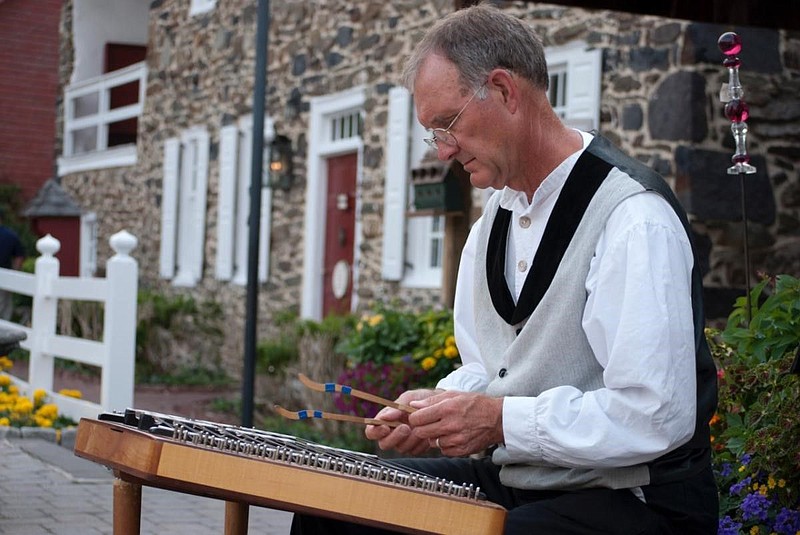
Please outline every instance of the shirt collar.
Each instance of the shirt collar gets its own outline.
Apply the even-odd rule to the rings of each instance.
[[[591,133],[578,131],[582,137],[582,147],[565,159],[547,176],[534,193],[533,200],[529,203],[526,194],[506,187],[502,190],[499,204],[502,208],[517,213],[528,212],[554,194],[559,193],[578,159],[594,138]]]

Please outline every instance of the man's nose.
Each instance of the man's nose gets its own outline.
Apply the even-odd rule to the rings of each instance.
[[[444,161],[448,161],[454,158],[455,154],[460,150],[458,145],[452,145],[441,143],[437,144],[437,156],[439,160]]]

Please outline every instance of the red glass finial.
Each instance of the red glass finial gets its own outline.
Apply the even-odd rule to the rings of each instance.
[[[727,56],[737,55],[741,50],[741,38],[735,32],[726,32],[719,37],[718,46],[721,52]]]
[[[744,100],[738,99],[734,99],[725,104],[724,111],[725,115],[731,122],[745,122],[749,117],[749,109]]]

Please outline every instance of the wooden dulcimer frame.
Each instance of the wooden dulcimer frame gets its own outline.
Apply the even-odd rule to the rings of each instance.
[[[109,467],[114,471],[114,535],[139,535],[142,485],[226,500],[225,535],[246,535],[248,507],[252,505],[334,518],[416,534],[499,534],[503,532],[506,513],[504,508],[479,498],[477,491],[451,490],[449,482],[417,480],[418,475],[374,474],[385,470],[367,467],[359,461],[333,461],[333,469],[319,461],[301,461],[307,465],[293,463],[291,454],[278,452],[275,459],[266,458],[263,450],[246,445],[220,445],[223,439],[216,439],[217,446],[183,440],[152,433],[118,421],[82,419],[78,427],[74,451],[79,456]],[[362,477],[371,471],[374,477]]]

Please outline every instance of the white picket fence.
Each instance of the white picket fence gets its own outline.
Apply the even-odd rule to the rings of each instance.
[[[31,327],[0,319],[0,326],[25,332],[27,336],[19,345],[30,352],[28,382],[12,377],[13,381],[20,386],[20,390],[29,395],[36,389],[46,389],[51,401],[58,405],[60,413],[77,421],[82,417],[96,418],[99,412],[124,409],[133,406],[138,280],[138,264],[129,254],[137,246],[137,238],[124,230],[110,237],[109,243],[115,254],[107,261],[105,278],[60,276],[60,262],[54,255],[60,250],[60,242],[48,234],[37,241],[36,246],[41,256],[36,260],[34,274],[0,268],[0,288],[32,297]],[[58,299],[99,302],[104,304],[103,341],[92,340],[56,334]],[[53,392],[54,361],[56,357],[99,367],[101,371],[100,404],[64,396]]]

